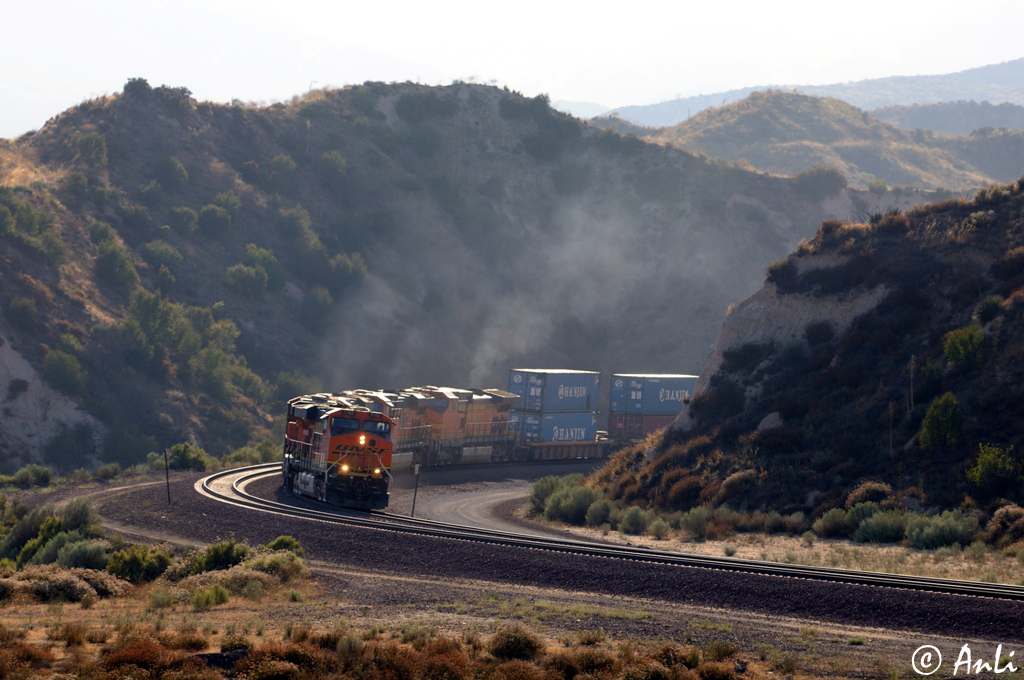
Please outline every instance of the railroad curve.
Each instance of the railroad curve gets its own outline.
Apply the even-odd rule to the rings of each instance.
[[[194,483],[196,491],[210,498],[257,511],[323,522],[426,536],[432,536],[505,546],[537,549],[581,556],[613,558],[655,564],[711,569],[733,572],[919,591],[931,593],[1020,601],[1024,599],[1024,587],[1020,586],[817,567],[664,551],[636,547],[593,543],[585,541],[524,533],[507,532],[376,512],[366,513],[335,508],[318,509],[268,500],[249,493],[244,488],[256,480],[279,474],[280,463],[272,463],[218,472]]]

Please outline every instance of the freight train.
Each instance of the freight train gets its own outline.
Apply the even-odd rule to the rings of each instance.
[[[667,424],[663,410],[679,409],[697,377],[613,375],[610,421],[617,435],[613,440],[597,430],[596,407],[601,376],[597,372],[541,369],[512,369],[508,389],[468,389],[430,386],[391,390],[354,390],[306,395],[289,399],[282,469],[285,487],[295,493],[340,506],[362,509],[380,509],[387,506],[392,469],[404,469],[418,463],[428,466],[509,461],[607,457],[613,445],[646,434],[645,428]],[[632,389],[616,391],[623,379]]]

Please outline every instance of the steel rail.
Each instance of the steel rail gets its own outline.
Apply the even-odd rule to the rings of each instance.
[[[289,516],[374,529],[488,543],[498,545],[538,549],[585,556],[633,560],[670,565],[724,570],[745,573],[836,582],[857,585],[900,588],[945,594],[1015,600],[1024,600],[1024,587],[1012,585],[810,566],[684,553],[506,532],[391,514],[377,511],[358,515],[311,509],[260,498],[245,491],[243,486],[257,479],[278,473],[280,462],[221,471],[196,482],[196,490],[220,501],[243,507]],[[242,473],[232,484],[232,495],[223,494],[211,488],[211,483],[224,477]]]

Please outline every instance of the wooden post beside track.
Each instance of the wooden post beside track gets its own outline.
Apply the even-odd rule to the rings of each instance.
[[[413,517],[415,516],[415,510],[416,498],[418,490],[418,485],[420,468],[420,464],[416,463],[414,466],[415,481],[414,490],[414,495],[413,499],[411,512],[410,516]]]
[[[167,495],[168,505],[172,504],[171,503],[171,499],[169,483],[169,452],[167,448],[164,449],[165,465],[165,472]]]

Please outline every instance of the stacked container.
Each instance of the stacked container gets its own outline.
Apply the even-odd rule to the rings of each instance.
[[[597,435],[597,421],[596,414],[601,374],[590,371],[539,369],[511,369],[509,377],[509,391],[519,397],[513,408],[510,418],[511,427],[521,434],[524,441],[543,443],[594,441]]]
[[[609,436],[615,440],[628,440],[641,438],[672,423],[682,410],[685,401],[691,397],[698,378],[694,375],[668,374],[613,374],[611,380],[609,418]]]

